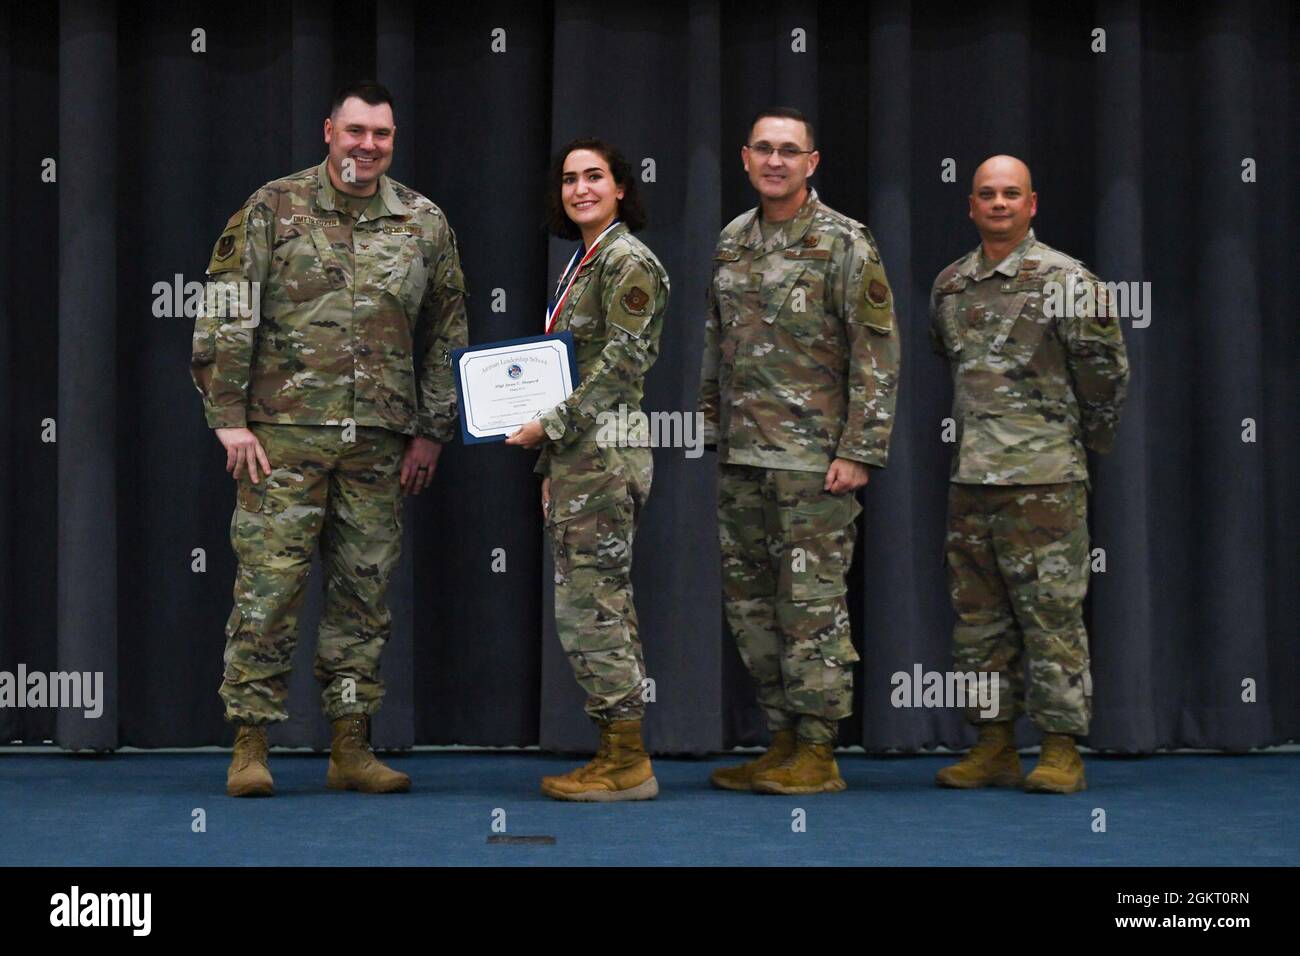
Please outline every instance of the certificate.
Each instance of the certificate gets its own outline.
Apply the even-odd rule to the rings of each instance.
[[[460,410],[462,438],[466,444],[500,440],[560,404],[573,392],[577,379],[572,332],[566,331],[556,334],[531,337],[453,350],[453,359]]]

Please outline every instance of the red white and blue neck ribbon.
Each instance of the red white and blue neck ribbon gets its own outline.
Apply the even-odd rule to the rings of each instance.
[[[585,247],[579,247],[574,253],[557,283],[555,298],[548,307],[546,314],[545,333],[549,335],[577,276],[583,267],[594,255],[603,239],[620,222],[617,218],[602,231],[575,266],[575,262]]]

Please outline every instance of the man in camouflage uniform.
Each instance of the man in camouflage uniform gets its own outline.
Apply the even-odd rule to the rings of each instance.
[[[651,250],[631,233],[641,226],[634,176],[615,149],[600,141],[583,139],[567,145],[563,167],[566,206],[579,201],[597,217],[602,204],[613,223],[597,218],[583,233],[585,256],[561,302],[554,305],[550,332],[572,332],[580,383],[567,400],[507,440],[514,444],[543,449],[535,470],[544,479],[543,508],[554,561],[556,632],[587,698],[585,711],[601,729],[601,746],[591,762],[567,774],[543,777],[541,791],[554,799],[596,802],[651,799],[659,789],[641,739],[645,669],[631,582],[634,536],[652,484],[653,460],[644,418],[639,414],[646,374],[656,359],[670,290],[668,273]],[[620,435],[616,421],[630,418],[630,427]],[[588,182],[588,171],[599,171],[599,178]]]
[[[1101,453],[1112,448],[1129,372],[1119,321],[1111,315],[1104,287],[1077,261],[1038,241],[1029,225],[1037,207],[1027,166],[1011,156],[994,156],[976,170],[969,212],[981,235],[982,245],[944,269],[934,283],[930,305],[932,343],[952,364],[958,447],[952,463],[946,557],[957,624],[953,635],[956,669],[997,675],[999,713],[985,718],[972,700],[966,716],[980,727],[979,742],[964,760],[940,771],[936,782],[948,787],[1021,786],[1031,791],[1069,793],[1087,787],[1074,737],[1088,733],[1092,683],[1082,608],[1089,578],[1086,447]],[[1013,721],[1023,709],[1045,734],[1040,763],[1025,779],[1013,741]]]
[[[700,397],[707,443],[716,443],[719,456],[719,522],[725,614],[773,735],[772,747],[757,761],[713,772],[711,782],[720,788],[786,794],[840,791],[845,787],[832,754],[839,720],[851,714],[853,649],[845,593],[860,506],[854,493],[868,482],[868,466],[885,467],[893,422],[900,347],[891,291],[873,238],[867,228],[825,206],[806,182],[818,163],[811,127],[796,110],[778,109],[759,114],[741,155],[761,206],[733,220],[719,236],[710,291]]]
[[[208,421],[227,450],[227,468],[239,483],[230,537],[239,562],[220,690],[227,719],[239,725],[226,789],[231,796],[270,795],[274,789],[266,761],[266,724],[286,719],[287,681],[312,552],[319,545],[326,582],[315,669],[333,731],[327,786],[371,792],[406,791],[411,781],[375,760],[368,743],[368,721],[383,697],[378,661],[391,624],[384,596],[401,544],[401,492],[418,493],[429,483],[442,444],[454,436],[456,405],[448,351],[467,342],[463,281],[453,233],[441,211],[429,199],[383,175],[391,163],[394,127],[390,95],[379,84],[359,83],[340,92],[324,125],[329,154],[321,165],[263,185],[230,219],[212,251],[209,289],[241,289],[260,309],[250,318],[220,307],[206,309],[196,323],[191,369]]]

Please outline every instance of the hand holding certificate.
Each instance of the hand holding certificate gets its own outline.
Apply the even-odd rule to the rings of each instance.
[[[564,401],[573,391],[578,379],[571,331],[532,337],[454,350],[453,355],[463,441],[467,444],[501,440]]]

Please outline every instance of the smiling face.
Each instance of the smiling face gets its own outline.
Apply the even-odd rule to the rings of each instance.
[[[993,156],[977,168],[969,201],[969,214],[985,241],[999,243],[1016,243],[1027,234],[1036,211],[1037,197],[1033,191],[1029,169],[1022,161],[1010,156]]]
[[[802,121],[785,117],[763,117],[753,125],[748,144],[742,148],[742,160],[752,185],[764,199],[776,202],[792,199],[800,194],[819,163],[819,155],[816,151],[804,152],[812,149],[806,126]],[[783,149],[788,153],[797,150],[801,152],[788,156],[781,155]]]
[[[356,195],[370,195],[377,189],[378,179],[391,165],[395,131],[391,106],[386,103],[370,106],[359,97],[348,97],[336,113],[325,121],[324,138],[329,147],[328,161],[335,186],[345,193]],[[345,160],[351,160],[352,175],[344,175]]]
[[[563,164],[561,178],[561,201],[566,214],[581,230],[585,239],[598,234],[618,215],[620,201],[624,195],[624,189],[616,183],[606,159],[599,153],[592,150],[578,149],[569,153]]]

